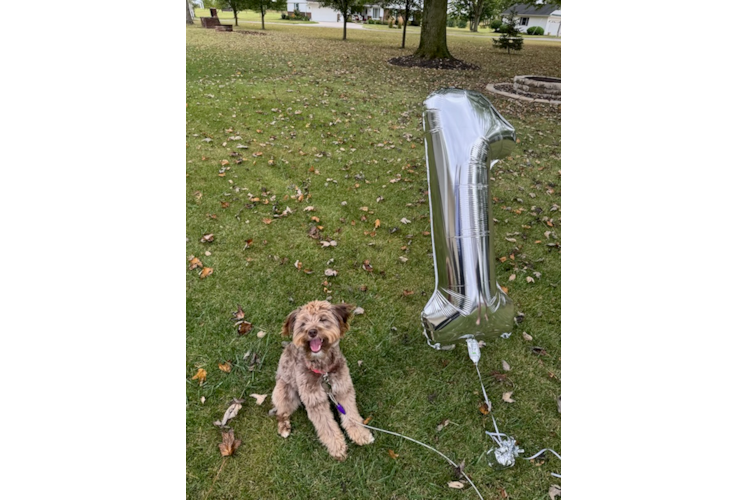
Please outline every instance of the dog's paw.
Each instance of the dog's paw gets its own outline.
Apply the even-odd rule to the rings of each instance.
[[[368,429],[356,426],[349,428],[348,431],[349,437],[357,444],[363,446],[374,442],[374,437]]]
[[[342,452],[332,453],[331,451],[331,456],[337,460],[342,462],[343,461],[347,458],[347,452],[344,448]]]
[[[291,429],[290,422],[279,422],[278,425],[278,433],[281,437],[286,438],[290,435]]]

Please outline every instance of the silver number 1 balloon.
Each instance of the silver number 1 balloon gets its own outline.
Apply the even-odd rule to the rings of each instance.
[[[426,134],[426,157],[430,198],[431,230],[436,283],[434,292],[421,314],[426,335],[433,347],[442,348],[461,339],[494,339],[513,328],[514,306],[496,281],[494,259],[494,233],[490,206],[489,171],[494,162],[510,153],[515,143],[515,130],[480,93],[458,89],[442,89],[431,94],[425,102],[424,123]]]

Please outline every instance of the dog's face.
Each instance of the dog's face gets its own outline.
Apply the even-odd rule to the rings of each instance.
[[[348,328],[347,322],[353,306],[349,304],[341,304],[333,305],[326,301],[312,301],[290,313],[283,326],[282,335],[293,335],[292,341],[297,347],[305,350],[311,356],[321,356],[339,341]]]

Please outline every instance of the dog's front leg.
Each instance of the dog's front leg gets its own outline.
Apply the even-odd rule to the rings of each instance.
[[[363,420],[356,406],[355,391],[347,367],[334,377],[332,388],[333,394],[339,404],[343,407],[345,414],[341,414],[341,424],[350,438],[359,445],[366,445],[374,442],[374,438],[371,432],[366,428],[362,426]]]
[[[330,454],[335,458],[341,461],[346,459],[347,453],[347,449],[344,436],[333,416],[327,395],[321,387],[310,393],[302,391],[300,393],[302,401],[306,407],[307,413],[317,432],[319,439],[327,448]]]

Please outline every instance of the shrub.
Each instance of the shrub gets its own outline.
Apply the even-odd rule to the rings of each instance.
[[[414,19],[410,23],[411,26],[415,26],[416,27],[420,25],[419,21],[418,21]]]
[[[457,27],[460,28],[465,28],[467,25],[467,21],[460,19],[457,24]]]
[[[288,15],[286,13],[282,13],[281,15],[281,19],[284,20],[288,18]]]
[[[499,20],[492,20],[490,24],[490,28],[495,32],[499,32],[499,28],[502,26],[502,22]]]
[[[542,35],[544,34],[544,30],[543,28],[538,26],[534,26],[527,29],[526,31],[528,35]]]
[[[447,26],[450,27],[455,27],[455,23],[456,23],[454,18],[449,18],[447,22]]]
[[[394,26],[394,20],[391,16],[388,22],[388,26],[389,28],[393,28]]]

